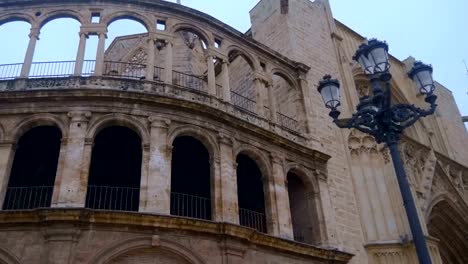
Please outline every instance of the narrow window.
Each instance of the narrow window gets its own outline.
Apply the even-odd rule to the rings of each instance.
[[[100,13],[96,12],[93,12],[91,15],[91,23],[95,23],[96,24],[100,23]]]
[[[214,45],[214,47],[219,49],[221,46],[222,41],[219,39],[215,38]]]
[[[157,25],[156,23],[157,30],[164,31],[166,30],[166,21],[162,20],[157,20]]]

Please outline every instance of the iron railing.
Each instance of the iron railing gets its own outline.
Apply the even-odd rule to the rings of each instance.
[[[30,186],[26,187],[9,187],[7,188],[4,202],[3,206],[3,210],[16,210],[31,209],[43,207],[50,207],[53,190],[53,186]]]
[[[290,129],[288,130],[297,131],[297,133],[300,129],[299,122],[296,120],[279,112],[277,112],[277,120],[278,124],[285,128]]]
[[[28,78],[51,77],[66,77],[70,76],[74,74],[75,65],[75,61],[56,61],[52,62],[33,62],[30,69]]]
[[[139,196],[140,188],[124,187],[104,186],[88,185],[88,188],[86,198],[86,208],[99,209],[105,210],[128,211],[138,211],[139,203]]]
[[[94,74],[95,64],[95,60],[84,60],[83,62],[83,66],[81,74],[81,76],[86,77],[92,76]]]
[[[303,230],[298,230],[293,228],[293,234],[294,240],[300,242],[304,243],[305,241],[305,236],[303,232]]]
[[[201,77],[194,75],[189,74],[180,72],[178,71],[173,71],[173,76],[172,74],[173,79],[173,83],[174,85],[182,87],[196,90],[200,91],[204,91],[205,89],[205,80]]]
[[[4,80],[13,79],[19,77],[21,73],[23,63],[15,63],[13,64],[6,64],[0,65],[0,80]]]
[[[200,197],[183,193],[171,192],[170,207],[170,211],[171,215],[195,218],[200,219],[211,220],[211,202],[210,198]]]
[[[240,225],[255,229],[260,232],[265,233],[266,233],[266,219],[265,214],[258,212],[242,208],[239,208],[239,215]]]
[[[104,64],[104,68],[103,75],[109,76],[122,77],[134,79],[144,79],[146,76],[146,65],[144,64],[132,63],[125,62],[105,61]]]
[[[231,91],[231,100],[233,105],[240,108],[253,114],[255,114],[256,103],[255,101],[236,92],[232,90]]]

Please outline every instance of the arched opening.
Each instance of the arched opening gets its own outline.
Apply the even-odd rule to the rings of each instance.
[[[304,114],[304,109],[297,89],[295,89],[293,83],[287,78],[281,74],[277,73],[273,73],[273,92],[276,99],[277,111],[277,121],[279,125],[290,130],[297,131],[301,131],[301,125],[299,122],[300,118],[299,114]]]
[[[309,200],[312,198],[307,194],[309,193],[305,185],[298,175],[290,171],[287,175],[288,188],[288,192],[290,207],[292,224],[293,228],[294,240],[301,242],[312,244],[315,242],[314,236],[313,215],[311,214],[314,210],[313,201]]]
[[[239,154],[236,159],[237,165],[237,178],[238,194],[239,216],[240,225],[246,226],[257,230],[266,234],[267,230],[265,211],[265,201],[263,187],[263,176],[256,162],[248,156],[244,154]]]
[[[171,203],[170,214],[174,215],[202,219],[211,220],[211,185],[210,156],[208,151],[202,143],[193,137],[187,136],[180,136],[175,139],[173,143],[171,173]]]
[[[21,72],[22,66],[27,49],[29,40],[28,36],[30,32],[31,25],[29,23],[21,21],[14,21],[0,25],[0,35],[3,38],[8,38],[8,41],[0,41],[0,50],[5,51],[0,53],[0,80],[6,79],[10,79],[14,78],[19,77]]]
[[[229,80],[231,91],[231,102],[236,106],[244,110],[246,110],[252,113],[256,113],[256,98],[257,94],[256,89],[254,82],[254,71],[253,62],[249,60],[246,56],[239,52],[234,50],[229,53]]]
[[[40,126],[31,129],[22,136],[20,138],[18,142],[3,206],[3,210],[11,210],[30,209],[42,207],[50,207],[60,150],[62,133],[59,128],[52,126]]]
[[[41,28],[40,35],[35,50],[32,64],[29,73],[29,77],[60,77],[73,75],[75,67],[75,61],[79,42],[80,22],[72,18],[57,18],[48,22]]]
[[[96,209],[130,211],[138,211],[139,203],[142,155],[141,139],[138,134],[129,128],[120,126],[112,126],[103,129],[96,135],[93,148],[90,168],[86,201],[86,207]]]
[[[104,74],[106,75],[124,77],[128,78],[143,79],[146,75],[146,67],[148,54],[147,49],[147,30],[145,25],[135,19],[129,18],[119,18],[112,21],[108,26],[108,30],[106,42],[106,49],[104,57]]]
[[[173,80],[173,84],[182,87],[207,92],[207,82],[208,66],[205,51],[206,53],[207,45],[206,40],[196,32],[188,28],[184,28],[174,32],[173,47],[173,75],[172,73]]]

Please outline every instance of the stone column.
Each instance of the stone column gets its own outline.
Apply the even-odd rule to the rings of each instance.
[[[216,221],[229,222],[227,223],[239,224],[238,201],[238,197],[237,180],[235,160],[233,153],[233,143],[230,137],[224,134],[219,134],[220,158],[220,172],[215,179],[215,193],[220,193],[220,200],[216,195],[215,199],[220,201],[220,206],[221,212],[217,212],[217,217]]]
[[[15,144],[11,143],[0,143],[0,209],[3,204],[4,199],[6,194],[7,186],[8,188],[9,177],[15,153]]]
[[[34,55],[35,48],[37,40],[39,40],[40,29],[35,27],[32,27],[30,31],[29,38],[30,38],[26,54],[24,60],[20,76],[22,78],[27,78],[29,75]]]
[[[166,48],[165,68],[165,83],[167,84],[171,84],[173,83],[172,79],[173,67],[173,45],[171,41],[167,41],[166,44],[165,48]]]
[[[230,82],[229,65],[229,63],[227,59],[224,59],[222,62],[222,84],[223,92],[222,97],[225,102],[231,102]]]
[[[91,116],[91,112],[83,112],[78,111],[74,112],[69,112],[68,114],[70,121],[68,136],[66,139],[65,150],[58,159],[62,166],[61,173],[57,174],[54,191],[54,199],[51,207],[84,207],[87,184],[87,174],[85,179],[82,170],[85,165],[84,157],[85,141],[86,133],[88,126],[88,121]]]
[[[86,40],[88,37],[87,33],[83,32],[81,32],[79,33],[80,39],[77,54],[76,59],[74,73],[75,76],[80,76],[82,72],[84,62],[85,50],[86,44]]]
[[[283,162],[283,158],[275,154],[271,155],[272,167],[272,175],[269,181],[270,186],[269,190],[273,191],[274,198],[275,204],[270,205],[277,211],[273,214],[276,215],[277,219],[272,219],[274,224],[278,227],[277,233],[280,237],[289,239],[293,239],[293,232],[289,202],[289,197],[287,188],[286,183],[286,176],[284,171]]]
[[[95,75],[99,76],[103,74],[104,69],[104,65],[105,45],[105,41],[107,37],[106,32],[99,32],[98,34],[99,38],[97,50],[95,68],[94,75]]]
[[[147,55],[146,76],[146,80],[152,81],[153,79],[154,81],[154,76],[155,68],[154,70],[155,58],[155,40],[150,38],[147,41]]]
[[[207,62],[207,66],[208,84],[208,94],[215,96],[217,95],[216,90],[216,81],[215,76],[214,61],[213,63],[214,58],[213,55],[209,54],[206,57]]]
[[[150,139],[149,170],[147,179],[142,178],[141,187],[142,197],[145,197],[146,201],[140,211],[159,214],[170,215],[171,174],[171,168],[172,146],[169,146],[167,140],[170,121],[168,120],[161,120],[154,117],[148,117],[151,124]]]
[[[256,112],[261,116],[265,116],[265,104],[264,106],[265,98],[265,86],[262,79],[260,77],[256,77],[254,80],[254,84],[256,95],[256,105],[257,107]]]
[[[267,86],[268,98],[270,112],[271,120],[273,123],[277,123],[277,108],[276,101],[274,93],[273,85],[270,82]]]

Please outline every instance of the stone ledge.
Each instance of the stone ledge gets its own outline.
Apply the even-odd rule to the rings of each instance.
[[[271,250],[291,254],[299,255],[304,257],[332,261],[335,263],[347,263],[354,255],[333,249],[327,249],[267,235],[250,228],[228,223],[221,223],[188,218],[127,212],[105,211],[78,208],[74,209],[48,209],[42,208],[40,209],[17,211],[0,211],[0,227],[31,224],[39,224],[42,226],[55,223],[61,223],[76,224],[81,226],[88,225],[100,225],[136,227],[140,228],[176,230],[208,235],[216,236],[220,239],[227,238],[238,240]]]

